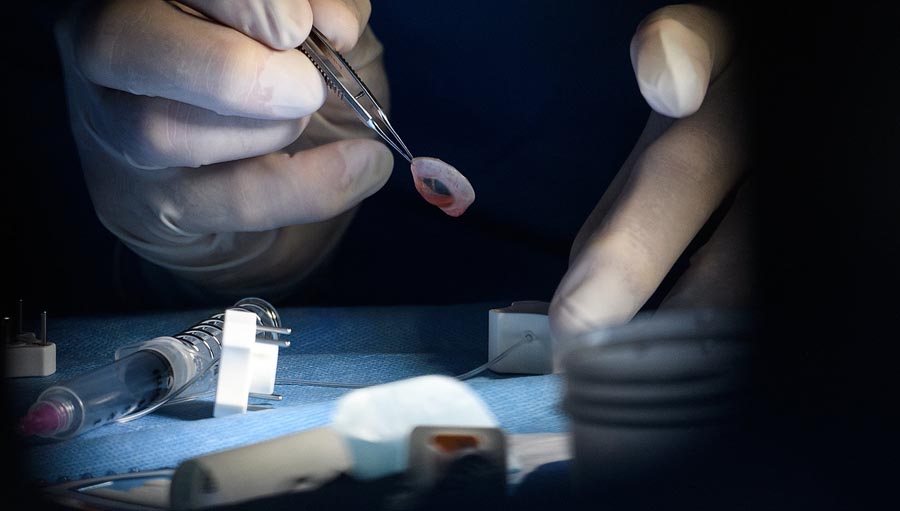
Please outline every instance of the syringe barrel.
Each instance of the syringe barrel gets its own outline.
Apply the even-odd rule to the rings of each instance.
[[[163,356],[151,350],[140,350],[107,365],[46,389],[39,397],[33,409],[45,403],[56,409],[61,428],[55,431],[37,432],[38,435],[61,439],[69,438],[117,419],[145,406],[169,392],[172,385],[172,368]]]
[[[223,313],[218,313],[174,336],[160,337],[119,348],[116,352],[116,361],[70,380],[49,388],[41,394],[24,419],[22,428],[30,434],[60,439],[66,439],[140,410],[189,384],[191,392],[203,392],[216,382],[214,369],[221,351],[221,336],[224,325]],[[260,298],[250,297],[239,301],[232,307],[257,314],[259,325],[270,327],[281,327],[280,317],[272,305]],[[277,339],[277,333],[266,332],[264,336]]]

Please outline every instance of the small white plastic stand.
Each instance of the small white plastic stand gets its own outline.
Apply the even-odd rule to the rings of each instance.
[[[13,378],[24,377],[44,377],[56,373],[56,344],[48,341],[47,336],[47,311],[41,313],[41,323],[40,338],[33,332],[22,332],[23,302],[19,299],[17,316],[18,324],[17,332],[13,336],[12,327],[12,318],[3,317],[3,331],[5,335],[5,353],[4,376]]]
[[[32,334],[29,338],[20,334],[15,342],[6,345],[5,356],[5,371],[4,376],[13,378],[24,377],[43,377],[48,376],[56,372],[56,345],[52,342],[37,340]]]

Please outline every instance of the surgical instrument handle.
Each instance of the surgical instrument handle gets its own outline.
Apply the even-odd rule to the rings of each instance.
[[[321,33],[313,26],[308,38],[298,49],[310,59],[324,77],[327,86],[341,97],[356,114],[365,125],[377,133],[383,140],[408,161],[414,159],[412,154],[392,126],[384,110],[375,97],[342,55],[333,48]]]

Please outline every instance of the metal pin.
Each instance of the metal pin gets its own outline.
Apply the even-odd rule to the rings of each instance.
[[[47,312],[42,310],[41,317],[41,333],[40,340],[43,345],[49,344],[47,337]]]
[[[274,327],[258,325],[255,329],[259,332],[282,334],[287,335],[291,333],[291,328],[279,327]]]
[[[280,347],[290,347],[290,341],[278,339],[270,339],[262,337],[256,337],[255,341],[261,344],[274,345]]]
[[[11,329],[12,325],[12,321],[10,317],[3,317],[2,321],[3,325],[3,331],[4,339],[6,344],[12,343],[12,334]]]
[[[252,392],[247,395],[251,398],[261,399],[275,401],[283,401],[283,396],[279,394],[272,394],[254,393]]]
[[[247,407],[248,411],[268,410],[274,408],[270,405],[248,405]]]

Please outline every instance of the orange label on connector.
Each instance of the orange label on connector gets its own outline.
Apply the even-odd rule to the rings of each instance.
[[[439,434],[432,437],[431,443],[440,450],[446,453],[453,453],[465,449],[478,447],[479,443],[478,438],[472,435]]]

